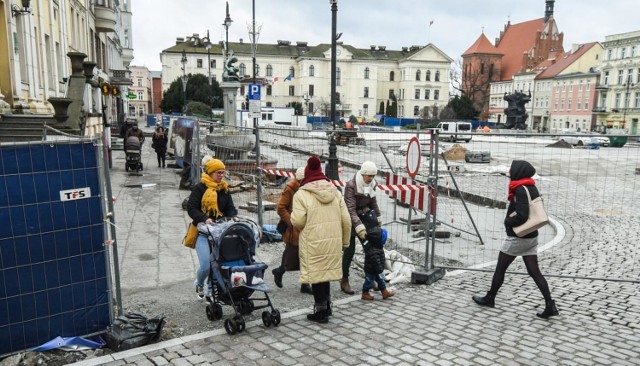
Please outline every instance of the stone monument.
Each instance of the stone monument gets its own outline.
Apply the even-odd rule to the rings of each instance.
[[[508,107],[503,110],[506,115],[505,127],[509,129],[526,130],[526,121],[528,117],[525,106],[531,99],[531,95],[530,90],[527,96],[522,91],[516,91],[515,93],[509,94],[505,93],[503,99],[508,102]]]

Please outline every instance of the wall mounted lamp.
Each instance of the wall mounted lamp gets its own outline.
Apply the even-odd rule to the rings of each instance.
[[[30,0],[22,0],[21,3],[22,4],[22,8],[21,9],[18,5],[12,4],[11,6],[12,16],[15,17],[19,15],[31,14],[30,4]]]

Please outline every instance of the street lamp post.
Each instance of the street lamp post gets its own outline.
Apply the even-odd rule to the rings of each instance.
[[[183,113],[187,114],[186,113],[186,107],[187,109],[186,100],[187,102],[186,93],[186,86],[188,79],[187,75],[186,74],[186,65],[187,61],[186,52],[184,49],[182,52],[181,65],[182,63],[182,71],[183,75],[182,75],[183,97]]]
[[[226,34],[225,42],[225,46],[224,50],[225,52],[224,59],[225,65],[226,65],[228,57],[228,31],[233,21],[230,17],[229,10],[229,6],[227,1],[226,4],[226,16],[224,20],[223,26],[225,27],[225,36]]]
[[[212,89],[211,82],[212,84],[211,75],[211,60],[210,55],[211,43],[210,39],[209,30],[207,30],[206,42],[204,44],[206,48],[207,52],[208,68],[208,93],[207,91],[209,109],[210,115],[210,119],[213,120],[212,107]]]
[[[626,89],[624,97],[624,106],[623,104],[624,109],[623,114],[623,118],[622,122],[625,127],[626,127],[626,115],[628,107],[630,96],[629,92],[631,84],[631,75],[628,75],[626,86]]]
[[[335,139],[336,100],[336,61],[337,37],[336,33],[337,13],[337,0],[330,0],[332,16],[331,41],[331,69],[330,108],[330,115],[333,132],[330,137],[329,144],[329,158],[325,169],[326,175],[329,179],[335,180],[339,180],[338,172],[337,149]]]
[[[310,100],[310,96],[308,94],[304,94],[303,97],[305,105],[305,110],[308,117],[309,114],[309,109],[308,105]]]

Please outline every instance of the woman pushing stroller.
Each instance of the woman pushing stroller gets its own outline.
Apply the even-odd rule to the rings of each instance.
[[[237,216],[237,210],[234,205],[232,197],[229,191],[229,186],[227,182],[223,180],[226,173],[224,163],[220,160],[216,159],[212,159],[206,162],[201,178],[200,182],[193,187],[187,203],[187,210],[195,225],[200,223],[213,224],[215,220]],[[202,299],[205,297],[204,288],[204,283],[210,271],[210,250],[208,240],[205,234],[199,233],[196,242],[196,250],[199,262],[199,266],[196,279],[194,283],[198,299]],[[207,293],[210,294],[212,289],[210,287]]]

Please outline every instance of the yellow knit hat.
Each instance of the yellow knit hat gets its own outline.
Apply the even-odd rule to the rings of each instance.
[[[225,165],[224,164],[221,160],[217,159],[212,159],[208,161],[207,161],[205,165],[205,170],[207,174],[210,174],[216,171],[225,169]]]

